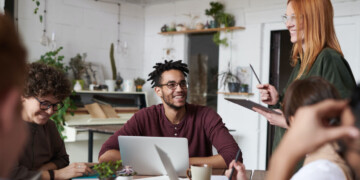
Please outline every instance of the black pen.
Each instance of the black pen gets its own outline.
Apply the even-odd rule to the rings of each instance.
[[[251,64],[249,64],[251,68],[251,69],[253,72],[259,83],[259,84],[263,84],[260,82],[260,79],[258,77]]]
[[[241,151],[240,149],[239,149],[236,155],[235,162],[236,163],[238,161]],[[231,180],[232,177],[234,172],[235,166],[235,164],[232,169],[231,173],[229,177],[229,180]]]

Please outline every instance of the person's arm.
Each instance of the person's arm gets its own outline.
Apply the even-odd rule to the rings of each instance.
[[[219,156],[207,157],[210,159],[203,159],[213,162],[213,167],[220,168],[227,168],[227,167],[233,159],[235,159],[236,155],[240,148],[236,142],[233,137],[229,132],[225,125],[222,121],[221,117],[214,111],[209,108],[205,112],[202,120],[204,121],[204,128],[207,137],[215,148],[216,148]],[[242,154],[240,154],[239,161],[243,162]]]
[[[109,150],[108,150],[100,156],[98,160],[99,160],[99,163],[112,161],[121,160],[120,150],[119,152],[119,150],[111,149]]]
[[[116,132],[111,136],[109,138],[102,146],[100,151],[98,159],[100,163],[103,162],[114,161],[119,160],[121,159],[120,154],[118,140],[118,136],[122,135],[133,136],[140,136],[141,132],[139,131],[141,124],[142,126],[141,122],[137,121],[137,119],[143,119],[143,117],[141,117],[143,111],[139,111],[133,115],[131,119],[127,121],[127,122],[121,129]]]
[[[329,142],[344,136],[355,137],[359,136],[359,132],[356,128],[347,126],[333,127],[324,127],[321,120],[333,117],[338,117],[348,102],[343,101],[325,100],[323,102],[313,105],[300,108],[296,113],[294,117],[294,122],[291,127],[285,135],[279,146],[273,155],[270,161],[268,174],[267,175],[267,179],[289,179],[297,162],[306,154],[311,152],[327,142]]]
[[[272,126],[273,125],[278,126],[287,129],[288,127],[287,123],[282,111],[280,109],[276,109],[274,110],[281,113],[281,115],[280,115],[273,113],[267,112],[258,108],[254,107],[253,106],[253,110],[257,112],[266,118]]]
[[[43,171],[49,170],[53,170],[58,169],[58,168],[55,163],[51,162],[50,162],[48,163],[47,163],[43,165],[38,169],[41,170],[45,170]]]
[[[215,156],[205,157],[195,157],[189,158],[189,163],[190,165],[195,164],[207,164],[212,166],[212,168],[226,168],[227,166],[225,161],[221,155],[213,155]]]
[[[27,179],[31,179],[31,177],[33,177],[37,175],[40,171],[30,170],[24,166],[22,166],[18,164],[12,169],[10,176],[10,179],[14,180]]]
[[[53,157],[51,159],[49,163],[42,165],[46,167],[43,168],[48,168],[59,169],[65,167],[69,165],[69,156],[66,151],[64,142],[61,138],[59,133],[55,125],[55,123],[49,120],[48,126],[47,127],[49,128],[47,132],[51,142],[52,146]],[[44,169],[47,170],[49,169]]]

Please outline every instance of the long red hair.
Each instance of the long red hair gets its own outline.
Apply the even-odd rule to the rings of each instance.
[[[343,56],[343,54],[340,45],[336,36],[333,19],[334,15],[333,8],[330,0],[288,0],[288,5],[291,1],[296,17],[297,35],[298,41],[293,45],[292,60],[292,65],[295,66],[300,56],[301,64],[300,69],[296,79],[300,78],[303,74],[308,72],[311,68],[315,61],[317,56],[323,49],[327,47],[331,48],[335,50]],[[301,25],[303,28],[303,34],[300,33],[299,28]],[[305,50],[302,49],[302,43],[306,44],[305,45]],[[302,37],[304,37],[304,42],[301,41]]]

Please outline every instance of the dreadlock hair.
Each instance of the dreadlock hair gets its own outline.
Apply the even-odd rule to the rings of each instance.
[[[166,71],[174,69],[177,70],[181,71],[186,78],[189,71],[187,64],[183,63],[182,64],[182,60],[174,61],[172,60],[168,61],[166,59],[164,63],[156,63],[156,65],[152,67],[155,69],[153,72],[149,73],[149,79],[147,79],[147,81],[151,81],[152,87],[153,88],[160,85],[161,77],[162,73]]]

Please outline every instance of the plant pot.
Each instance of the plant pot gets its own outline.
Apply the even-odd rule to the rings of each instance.
[[[115,85],[116,81],[114,80],[105,80],[105,84],[107,85],[109,93],[110,92],[116,91],[115,90]]]
[[[142,85],[136,85],[136,92],[142,92]]]
[[[133,180],[133,176],[117,176],[115,180]]]
[[[230,92],[239,92],[240,87],[240,83],[233,82],[229,82],[228,84],[228,88]]]
[[[74,90],[77,91],[84,90],[84,80],[80,79],[77,79],[72,81],[73,87]],[[75,86],[77,83],[78,81],[80,85],[80,88],[78,84],[76,88],[75,87]]]
[[[245,86],[241,85],[240,90],[240,92],[247,93],[248,93],[248,86]]]

